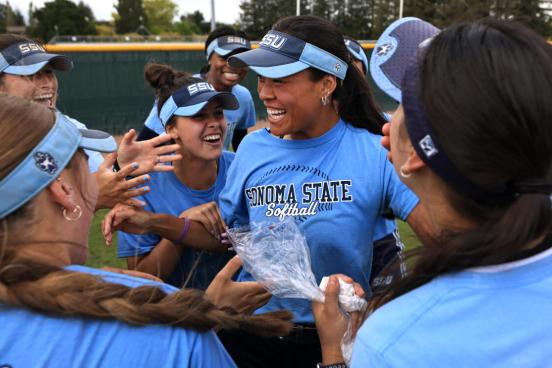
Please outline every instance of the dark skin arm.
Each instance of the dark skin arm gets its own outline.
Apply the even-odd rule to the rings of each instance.
[[[233,134],[232,141],[232,146],[235,153],[237,150],[239,145],[243,139],[247,134],[247,130],[245,129],[235,129]]]

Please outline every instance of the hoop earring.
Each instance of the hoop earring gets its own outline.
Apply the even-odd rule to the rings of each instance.
[[[325,106],[329,104],[329,96],[325,95],[327,96],[324,96],[321,98],[321,102],[323,106]]]
[[[71,210],[70,216],[67,212],[67,209],[65,208],[64,207],[62,213],[64,218],[68,221],[72,222],[77,220],[81,218],[82,214],[82,210],[80,206],[78,205],[77,204],[72,212]]]
[[[399,170],[400,175],[404,178],[408,178],[412,176],[412,175],[411,171],[410,173],[405,172],[404,166],[402,166]]]

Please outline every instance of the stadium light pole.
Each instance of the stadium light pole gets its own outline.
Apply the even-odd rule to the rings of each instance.
[[[211,31],[212,31],[216,28],[215,13],[215,1],[213,0],[211,0]]]
[[[400,0],[399,14],[399,18],[400,20],[403,16],[403,10],[404,4],[404,0]]]
[[[299,16],[300,14],[300,0],[296,0],[296,15]]]

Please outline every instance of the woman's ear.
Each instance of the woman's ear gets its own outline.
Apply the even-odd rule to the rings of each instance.
[[[65,181],[60,177],[59,177],[50,184],[47,189],[50,194],[53,201],[63,207],[68,209],[68,210],[72,211],[76,205],[74,195],[74,190],[71,184]]]
[[[410,145],[409,149],[408,150],[408,157],[404,165],[405,169],[409,171],[408,172],[412,173],[420,170],[426,167],[427,166],[425,162],[421,159],[415,149]]]
[[[177,140],[179,138],[177,129],[176,128],[176,122],[172,122],[174,123],[168,124],[166,125],[165,130],[168,135],[170,135],[173,140]]]
[[[320,82],[320,87],[321,85],[320,92],[320,96],[321,98],[326,96],[331,97],[331,96],[335,90],[337,85],[336,77],[328,74],[326,74],[322,79]]]

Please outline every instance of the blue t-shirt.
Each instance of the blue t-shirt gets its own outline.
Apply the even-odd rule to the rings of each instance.
[[[304,140],[285,140],[273,136],[265,129],[250,133],[243,141],[228,174],[227,184],[220,196],[220,208],[228,226],[232,227],[270,220],[276,221],[280,217],[293,216],[306,237],[310,250],[313,271],[318,282],[325,276],[337,273],[345,273],[360,283],[368,293],[375,230],[380,222],[385,221],[380,215],[383,208],[391,208],[401,219],[406,219],[418,202],[417,197],[400,182],[386,156],[386,152],[380,144],[380,136],[339,121],[332,129],[320,137]],[[310,301],[295,299],[281,299],[274,297],[259,312],[282,309],[293,310],[296,322],[313,323]],[[242,271],[238,279],[251,280],[251,275]]]
[[[353,351],[352,367],[513,367],[525,368],[532,367],[547,367],[551,366],[552,338],[552,249],[527,259],[502,265],[478,268],[440,277],[391,301],[374,312],[364,323],[357,336]]]
[[[141,367],[236,367],[213,331],[203,333],[182,328],[158,325],[135,326],[115,320],[107,320],[77,317],[59,317],[49,316],[26,309],[10,307],[0,304],[0,324],[2,328],[2,337],[0,341],[0,366],[23,367]],[[145,285],[159,285],[165,292],[173,292],[178,290],[166,285],[147,280],[79,266],[69,266],[67,270],[94,274],[101,276],[107,281],[134,287]]]
[[[224,150],[230,150],[233,135],[235,129],[245,130],[255,125],[256,121],[256,114],[252,96],[248,89],[239,84],[234,86],[231,91],[235,96],[239,103],[239,108],[236,110],[223,110],[226,122],[227,122],[227,131],[224,143]],[[159,135],[164,134],[165,130],[158,115],[157,103],[155,102],[148,116],[145,121],[144,125]],[[197,75],[193,77],[201,78],[201,76]]]
[[[212,201],[218,201],[219,194],[226,183],[227,171],[234,157],[234,153],[224,151],[219,159],[218,174],[215,184],[207,190],[195,190],[188,187],[179,180],[173,172],[151,173],[151,179],[149,184],[151,191],[139,199],[146,201],[145,210],[156,213],[165,213],[177,216],[186,209]],[[228,253],[218,253],[185,249],[179,262],[167,282],[173,286],[182,287],[193,267],[197,261],[197,266],[190,277],[186,287],[206,289],[214,277],[233,255]],[[118,239],[118,256],[122,258],[148,254],[163,239],[155,234],[149,234],[137,235],[125,233],[120,231]]]

